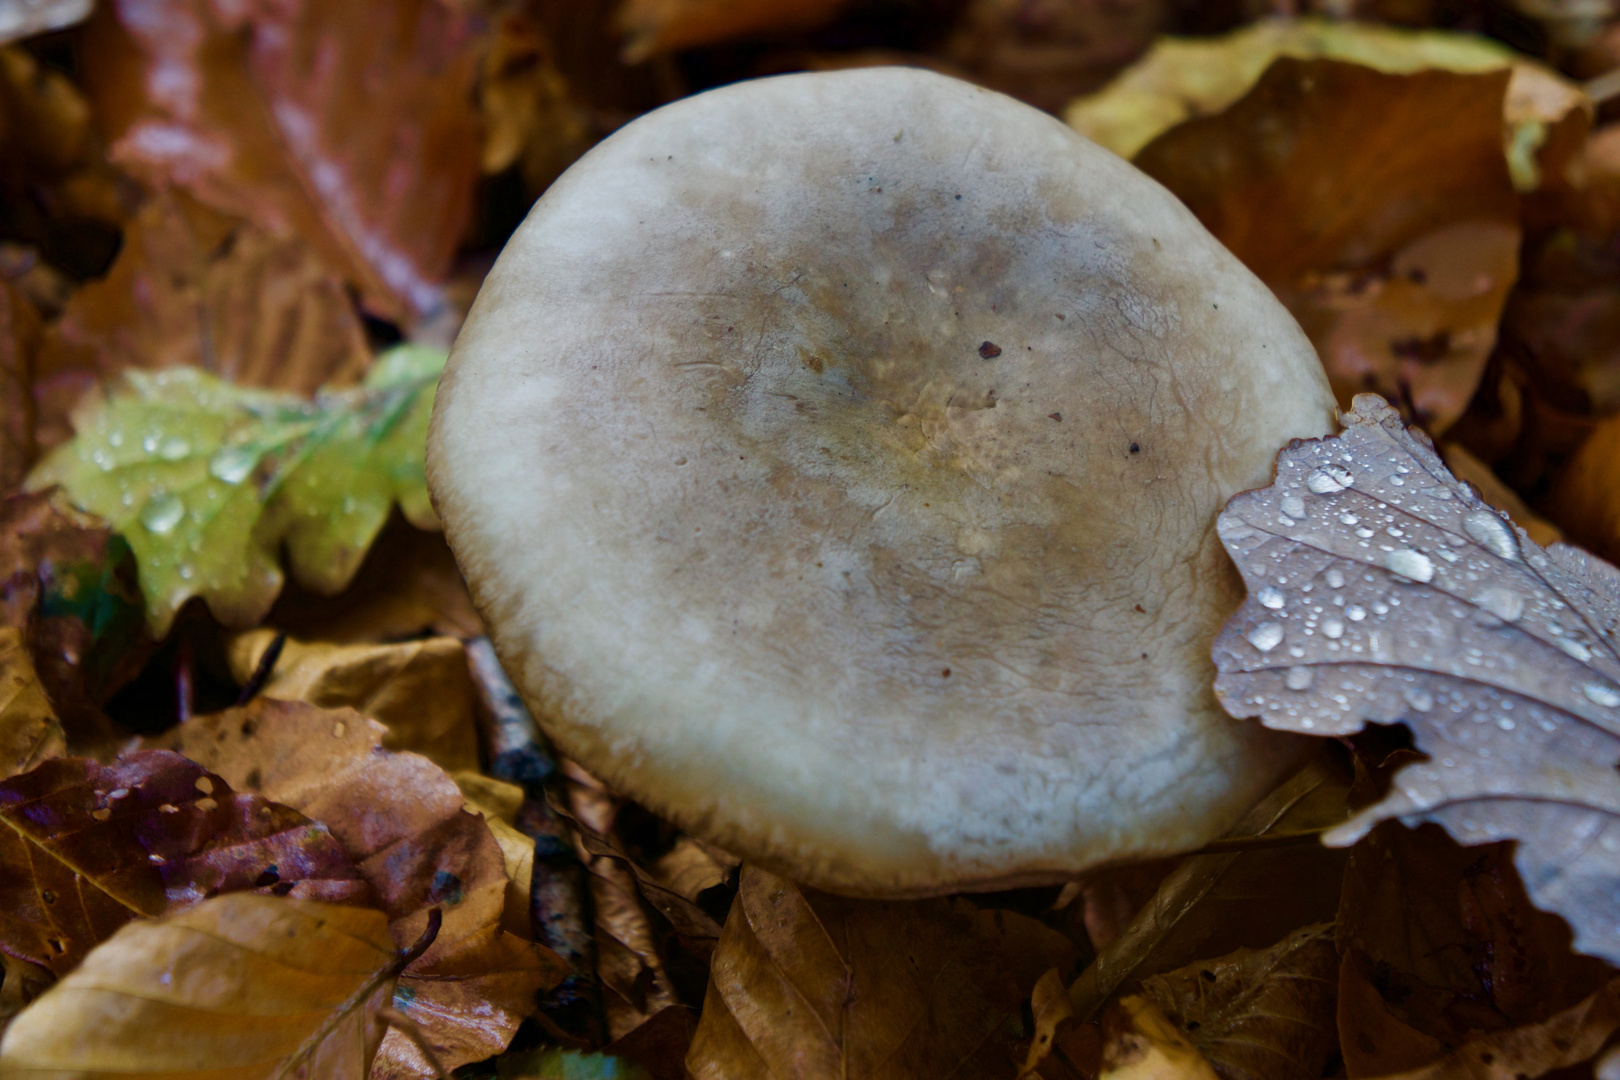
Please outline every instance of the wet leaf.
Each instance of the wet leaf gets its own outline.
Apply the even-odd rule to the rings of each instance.
[[[621,56],[626,64],[634,64],[656,55],[733,39],[806,29],[829,21],[849,0],[623,0],[616,19],[626,38]]]
[[[224,892],[259,890],[339,902],[367,902],[370,892],[326,829],[292,810],[254,795],[234,793],[218,776],[174,753],[150,750],[126,757],[107,767],[83,758],[53,760],[0,785],[0,899],[0,950],[60,975],[72,969],[89,949],[131,918],[154,915]]]
[[[35,459],[37,447],[32,391],[35,358],[41,334],[40,319],[34,307],[20,291],[4,280],[0,280],[0,490],[9,492],[19,486]]]
[[[6,779],[33,768],[45,760],[63,756],[66,751],[64,734],[36,673],[21,631],[10,626],[0,629],[0,779]]]
[[[474,772],[463,771],[453,774],[452,778],[462,792],[469,811],[481,814],[502,852],[507,881],[505,900],[501,921],[502,929],[527,940],[535,940],[531,908],[536,841],[517,829],[515,823],[524,799],[524,789]]]
[[[98,117],[114,143],[113,158],[159,187],[175,182],[209,205],[283,237],[295,236],[314,246],[323,260],[359,288],[368,306],[391,319],[430,315],[443,304],[440,286],[469,217],[479,154],[478,118],[473,98],[481,42],[478,22],[435,0],[376,0],[339,4],[303,2],[220,5],[202,0],[109,0],[86,42],[85,68]]]
[[[1335,997],[1339,959],[1330,922],[1300,928],[1267,950],[1245,949],[1144,980],[1142,991],[1206,1058],[1224,1080],[1286,1080],[1319,1076],[1336,1048]]]
[[[478,768],[477,732],[474,717],[477,693],[469,673],[465,649],[460,640],[445,636],[391,644],[347,645],[286,640],[271,675],[259,691],[264,696],[331,708],[349,707],[384,724],[390,730],[383,744],[387,749],[419,752],[446,770]],[[227,653],[233,679],[244,684],[258,666],[264,650],[278,637],[274,630],[254,630],[232,640]]]
[[[1131,995],[1112,1005],[1103,1022],[1104,1039],[1099,1080],[1217,1080],[1217,1073],[1181,1031],[1165,1017],[1152,1000],[1142,995]]]
[[[1341,61],[1280,59],[1270,66],[1247,94],[1220,114],[1180,124],[1139,152],[1136,163],[1182,198],[1206,226],[1282,299],[1316,345],[1342,406],[1360,391],[1375,390],[1406,406],[1432,433],[1446,430],[1467,408],[1496,338],[1496,326],[1518,268],[1518,205],[1500,149],[1501,109],[1509,73],[1460,74],[1435,70],[1393,75]]]
[[[1123,157],[1133,157],[1153,140],[1182,122],[1221,113],[1250,91],[1277,58],[1339,61],[1398,76],[1429,70],[1467,74],[1511,71],[1511,87],[1505,99],[1498,99],[1508,129],[1502,139],[1518,173],[1531,188],[1537,179],[1534,156],[1551,126],[1571,112],[1592,108],[1579,89],[1548,69],[1485,37],[1441,31],[1413,31],[1363,22],[1301,19],[1262,21],[1217,38],[1162,38],[1145,56],[1101,92],[1074,102],[1064,114],[1069,125]]]
[[[52,448],[71,437],[70,411],[90,387],[125,370],[193,366],[232,383],[309,395],[323,387],[357,383],[371,360],[362,327],[344,284],[304,242],[295,237],[277,237],[245,221],[219,214],[177,194],[159,193],[140,210],[125,229],[123,245],[106,277],[77,290],[48,334],[36,366],[42,442]]]
[[[395,502],[420,527],[435,527],[423,476],[423,453],[435,382],[445,354],[419,346],[401,346],[380,357],[360,387],[323,393],[313,400],[232,386],[194,368],[178,368],[152,373],[128,371],[123,384],[83,404],[75,417],[76,437],[42,462],[28,480],[34,489],[60,483],[74,504],[107,520],[134,549],[153,634],[162,635],[185,600],[200,595],[223,623],[250,626],[266,614],[282,583],[277,553],[285,543],[293,575],[312,589],[335,593],[352,578]]]
[[[376,892],[395,939],[402,947],[421,935],[432,907],[442,908],[444,922],[431,948],[402,972],[394,1006],[416,1024],[447,1070],[503,1051],[521,1020],[533,1011],[535,994],[563,977],[563,964],[548,950],[501,930],[507,885],[504,853],[482,818],[463,812],[464,798],[448,775],[419,754],[387,752],[380,745],[387,730],[349,709],[327,710],[262,697],[245,707],[191,720],[168,734],[167,741],[243,789],[260,792],[325,824]],[[431,1077],[434,1071],[407,1037],[394,1030],[385,1038],[373,1077]]]
[[[1277,483],[1236,497],[1218,519],[1219,535],[1244,577],[1250,596],[1215,641],[1216,693],[1234,716],[1260,717],[1268,727],[1328,736],[1351,734],[1369,723],[1405,722],[1428,761],[1401,769],[1388,796],[1327,836],[1330,843],[1350,844],[1382,819],[1438,823],[1465,845],[1517,838],[1516,862],[1533,902],[1569,920],[1580,952],[1620,961],[1620,776],[1620,663],[1612,637],[1620,621],[1620,571],[1562,543],[1543,550],[1452,477],[1424,437],[1404,428],[1397,413],[1374,395],[1362,395],[1340,436],[1293,445],[1279,454]]]
[[[1504,482],[1482,461],[1459,443],[1446,443],[1439,448],[1444,462],[1455,478],[1478,489],[1485,502],[1506,514],[1515,528],[1523,528],[1532,540],[1545,547],[1564,539],[1562,530],[1530,509],[1521,496]]]
[[[1065,971],[1074,961],[1073,945],[1060,935],[1032,919],[1009,912],[980,910],[961,898],[906,902],[861,901],[806,890],[747,864],[714,961],[708,995],[686,1065],[696,1080],[790,1075],[903,1078],[1006,1076],[1015,1072],[1025,1056],[1020,1011],[1041,974],[1054,966]]]
[[[67,27],[82,21],[90,15],[95,0],[12,0],[0,8],[0,44]]]
[[[94,950],[79,967],[14,1019],[0,1044],[0,1075],[9,1080],[48,1076],[113,1077],[135,1074],[155,1080],[186,1077],[267,1078],[278,1076],[363,1080],[382,1031],[376,1012],[386,1006],[393,991],[397,957],[383,914],[367,909],[286,898],[238,894],[215,898],[165,919],[132,923]]]

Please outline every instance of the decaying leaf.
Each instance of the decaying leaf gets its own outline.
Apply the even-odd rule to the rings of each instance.
[[[34,461],[37,447],[36,421],[32,395],[35,356],[41,335],[41,323],[33,304],[10,283],[0,279],[0,489],[11,491],[19,485]]]
[[[1579,539],[1608,557],[1620,557],[1620,417],[1610,417],[1599,424],[1580,446],[1572,459],[1560,473],[1548,504],[1548,511]]]
[[[193,368],[178,368],[152,373],[128,371],[124,385],[85,402],[75,414],[76,437],[44,460],[28,480],[34,490],[59,483],[74,504],[109,521],[135,551],[152,631],[161,637],[184,601],[201,595],[219,620],[234,625],[254,624],[268,611],[282,583],[277,554],[284,543],[293,574],[311,589],[336,593],[352,578],[396,501],[414,525],[436,527],[423,478],[423,448],[442,351],[403,345],[380,357],[360,387],[323,393],[313,400],[233,386]]]
[[[1031,1011],[1035,1024],[1035,1030],[1026,1059],[1018,1074],[1018,1080],[1034,1075],[1041,1064],[1051,1053],[1060,1029],[1074,1018],[1074,1013],[1067,989],[1063,985],[1060,973],[1054,967],[1040,977],[1033,989],[1031,999]]]
[[[569,85],[557,67],[554,47],[539,22],[527,11],[509,13],[501,19],[484,60],[478,93],[485,131],[481,165],[485,173],[497,173],[517,163],[528,191],[540,192],[591,145],[597,136],[586,112],[574,98]]]
[[[285,640],[271,675],[259,690],[266,697],[305,702],[327,709],[349,707],[384,724],[389,732],[382,743],[387,749],[419,752],[447,771],[478,768],[477,732],[474,717],[477,693],[469,673],[465,648],[458,638],[436,637],[392,644],[340,645]],[[227,654],[233,678],[245,684],[278,634],[261,628],[233,639]]]
[[[92,11],[94,0],[11,0],[0,7],[0,44],[63,28],[84,20]]]
[[[159,193],[129,221],[119,254],[105,278],[78,289],[48,334],[38,360],[36,385],[43,445],[51,448],[71,437],[69,418],[72,408],[91,386],[124,370],[193,366],[233,383],[308,395],[323,387],[357,383],[371,360],[361,324],[341,277],[329,270],[307,244],[295,237],[276,237],[248,223],[222,215],[176,193]]]
[[[1405,722],[1428,761],[1401,769],[1388,796],[1327,836],[1331,843],[1349,844],[1385,818],[1438,823],[1465,845],[1517,838],[1516,862],[1533,902],[1571,922],[1577,950],[1620,961],[1620,741],[1620,664],[1612,637],[1620,621],[1620,571],[1563,543],[1543,550],[1452,477],[1424,437],[1404,428],[1397,413],[1374,395],[1362,395],[1338,436],[1294,445],[1281,452],[1274,485],[1237,496],[1219,518],[1218,533],[1244,576],[1250,596],[1215,641],[1216,693],[1234,716],[1259,717],[1269,727],[1329,736],[1351,734],[1367,723]]]
[[[1501,104],[1509,74],[1504,70],[1473,75],[1433,70],[1397,75],[1334,60],[1283,59],[1272,63],[1248,93],[1220,114],[1183,123],[1156,139],[1137,154],[1136,163],[1178,195],[1211,231],[1282,298],[1317,347],[1342,405],[1358,392],[1374,390],[1404,404],[1433,432],[1441,432],[1460,416],[1472,396],[1496,337],[1496,325],[1517,272],[1518,204],[1500,148]]]
[[[1438,447],[1444,462],[1455,478],[1478,489],[1483,500],[1506,515],[1515,527],[1524,529],[1531,540],[1545,547],[1565,539],[1561,529],[1532,510],[1520,495],[1496,476],[1489,466],[1460,444],[1452,442]]]
[[[46,760],[62,756],[66,751],[64,734],[36,673],[20,629],[0,626],[0,779],[6,779],[31,769]]]
[[[337,902],[368,902],[371,892],[323,826],[259,796],[234,793],[222,779],[181,756],[165,751],[146,751],[104,766],[83,758],[53,760],[0,784],[0,950],[61,975],[77,964],[87,951],[132,918],[157,915],[219,893],[252,890]]]
[[[402,973],[394,1004],[416,1025],[447,1070],[503,1051],[521,1020],[533,1010],[535,993],[561,979],[564,966],[550,951],[502,930],[507,884],[504,853],[482,818],[463,812],[464,798],[445,772],[415,753],[391,753],[380,747],[386,729],[348,708],[331,710],[260,697],[246,707],[190,720],[166,736],[167,742],[244,790],[257,791],[326,825],[378,895],[396,941],[403,946],[422,934],[431,907],[443,909],[443,925],[431,947]],[[385,1038],[373,1076],[380,1078],[428,1078],[435,1072],[409,1039],[395,1030]]]
[[[505,902],[501,923],[503,929],[524,939],[536,940],[531,910],[536,841],[516,828],[515,822],[524,800],[523,788],[471,771],[452,773],[452,778],[462,792],[467,810],[483,816],[503,855],[507,881]]]
[[[478,118],[473,99],[480,44],[478,22],[435,0],[370,0],[348,3],[215,4],[202,0],[108,0],[86,39],[85,70],[99,121],[114,143],[114,158],[157,186],[176,182],[203,202],[282,236],[296,236],[315,246],[323,261],[359,287],[369,307],[393,319],[431,314],[443,303],[440,287],[469,216],[479,154]]]
[[[1133,157],[1153,140],[1184,121],[1219,114],[1248,93],[1277,58],[1339,61],[1398,76],[1429,70],[1467,74],[1509,71],[1512,77],[1506,98],[1497,98],[1506,130],[1502,138],[1517,181],[1528,190],[1539,181],[1535,153],[1547,139],[1548,128],[1572,113],[1588,114],[1593,106],[1578,88],[1548,69],[1487,38],[1471,34],[1405,30],[1371,23],[1299,19],[1262,21],[1220,37],[1193,39],[1162,38],[1143,58],[1101,92],[1074,102],[1064,115],[1069,125],[1122,156]]]
[[[90,953],[82,964],[15,1018],[0,1043],[0,1076],[8,1080],[70,1076],[88,1078],[138,1075],[155,1080],[297,1077],[364,1080],[382,1030],[376,1013],[389,1004],[399,960],[383,914],[364,908],[288,898],[235,894],[212,899],[165,919],[131,923]]]
[[[1267,950],[1245,949],[1144,980],[1142,991],[1206,1058],[1224,1080],[1296,1080],[1301,1077],[1319,1077],[1336,1047],[1335,998],[1339,957],[1333,941],[1333,924],[1324,923],[1300,928]]]
[[[616,18],[626,38],[622,56],[625,63],[636,64],[654,55],[735,38],[809,28],[830,20],[849,0],[624,0]]]
[[[1209,1062],[1180,1030],[1165,1017],[1152,1000],[1142,995],[1130,995],[1112,1005],[1103,1020],[1104,1041],[1099,1080],[1217,1080],[1217,1074]]]
[[[805,890],[750,865],[743,866],[739,893],[714,956],[706,1003],[686,1064],[696,1080],[781,1076],[839,1076],[851,1079],[1009,1075],[1024,1061],[1019,1011],[1041,975],[1054,966],[1064,972],[1075,960],[1069,940],[1032,919],[1009,912],[980,910],[961,898],[906,902],[861,901]]]

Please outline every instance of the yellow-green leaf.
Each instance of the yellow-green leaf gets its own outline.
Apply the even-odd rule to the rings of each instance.
[[[262,620],[283,584],[277,554],[284,544],[296,580],[314,591],[333,594],[349,582],[395,502],[418,528],[437,527],[424,486],[423,455],[434,387],[446,354],[420,346],[401,346],[380,357],[361,387],[318,393],[313,400],[233,386],[195,369],[177,368],[154,373],[129,371],[121,384],[89,399],[75,414],[76,436],[38,466],[27,482],[33,490],[59,483],[76,506],[106,519],[134,550],[150,623],[160,636],[188,598],[202,596],[221,622],[246,626]]]

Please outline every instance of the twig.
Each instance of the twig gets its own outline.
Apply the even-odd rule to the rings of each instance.
[[[259,694],[273,673],[287,639],[286,633],[278,633],[262,653],[252,673],[242,687],[234,703],[235,707],[245,706]]]

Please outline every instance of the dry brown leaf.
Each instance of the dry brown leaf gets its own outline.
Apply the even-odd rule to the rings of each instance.
[[[376,891],[396,941],[403,946],[421,936],[431,907],[443,909],[443,925],[431,947],[402,973],[394,1002],[417,1025],[447,1070],[503,1051],[521,1020],[533,1012],[535,993],[558,982],[565,970],[552,952],[501,929],[507,886],[503,851],[482,819],[463,810],[463,794],[442,770],[417,753],[390,753],[380,746],[387,730],[350,709],[325,710],[305,704],[259,698],[245,707],[187,721],[165,740],[245,790],[258,791],[325,824]],[[410,1040],[395,1030],[386,1037],[373,1076],[427,1078],[435,1073]]]
[[[1339,957],[1333,941],[1333,923],[1321,923],[1298,929],[1272,947],[1263,950],[1245,949],[1144,980],[1142,991],[1209,1061],[1223,1080],[1288,1080],[1320,1076],[1336,1048],[1335,1001]]]
[[[0,280],[0,491],[10,492],[18,487],[37,457],[36,425],[32,394],[35,358],[41,335],[41,323],[35,308],[20,291],[4,280]]]
[[[1131,995],[1112,1005],[1103,1022],[1104,1042],[1099,1080],[1217,1080],[1217,1073],[1186,1036],[1161,1013],[1153,1001],[1143,995]]]
[[[113,158],[155,184],[176,183],[210,206],[250,221],[278,237],[297,236],[315,247],[323,261],[358,286],[367,305],[389,318],[406,319],[434,314],[443,304],[441,285],[469,217],[479,155],[479,123],[473,96],[481,45],[480,22],[434,0],[217,4],[201,0],[109,0],[86,36],[84,69],[101,125],[114,141]]]
[[[850,1080],[1003,1076],[1016,1072],[1025,1052],[1016,1018],[1041,974],[1053,967],[1066,971],[1076,958],[1070,941],[1034,920],[1011,912],[980,910],[962,898],[904,902],[859,901],[803,889],[747,864],[714,960],[708,994],[686,1066],[696,1080],[778,1076],[842,1076]]]
[[[758,36],[811,28],[831,20],[850,0],[623,0],[616,19],[626,38],[622,53],[624,63],[635,64],[656,55],[743,37]]]
[[[328,709],[349,707],[389,728],[382,745],[390,750],[417,751],[447,771],[478,768],[477,730],[474,718],[477,692],[469,675],[464,645],[456,638],[436,637],[392,644],[350,645],[286,640],[273,670],[259,690],[266,697],[302,702]],[[260,629],[236,636],[226,649],[232,677],[244,685],[259,665],[264,651],[278,638],[274,631]]]
[[[1168,187],[1285,302],[1316,345],[1343,405],[1356,393],[1374,389],[1407,406],[1432,432],[1444,431],[1467,407],[1495,340],[1496,324],[1517,272],[1518,205],[1501,148],[1502,109],[1509,73],[1459,74],[1431,69],[1401,76],[1337,61],[1282,58],[1276,61],[1245,96],[1223,113],[1178,125],[1142,149],[1135,162]]]
[[[307,1077],[325,1080],[363,1080],[382,1031],[376,1014],[391,1000],[398,957],[381,912],[289,898],[237,894],[212,899],[166,919],[131,923],[92,952],[81,965],[14,1019],[0,1044],[0,1076],[10,1080],[48,1076],[92,1078],[138,1075],[154,1080],[188,1077],[234,1078]]]
[[[1342,959],[1339,975],[1337,1018],[1340,1047],[1349,1080],[1365,1080],[1428,1065],[1445,1055],[1445,1043],[1405,1023],[1392,1013],[1388,1004],[1368,977],[1365,963],[1356,949],[1348,949]]]
[[[1057,969],[1053,968],[1044,973],[1033,988],[1031,999],[1031,1012],[1036,1026],[1030,1047],[1023,1065],[1018,1074],[1018,1080],[1024,1080],[1035,1073],[1052,1052],[1060,1029],[1074,1019],[1074,1013],[1068,992]]]
[[[21,630],[13,627],[0,627],[0,781],[33,768],[45,760],[62,756],[66,753],[65,736],[37,675]]]
[[[1546,505],[1549,513],[1575,537],[1607,557],[1620,559],[1620,415],[1603,420],[1582,443],[1572,459],[1560,474]]]
[[[569,85],[557,67],[554,47],[533,12],[523,11],[502,17],[484,60],[479,87],[479,102],[485,126],[481,165],[485,173],[496,173],[518,164],[528,192],[541,192],[595,141],[596,133],[587,113],[574,98]]]
[[[1215,641],[1216,691],[1228,711],[1280,729],[1330,736],[1356,733],[1367,723],[1405,722],[1428,761],[1401,769],[1388,796],[1327,836],[1330,843],[1351,843],[1384,818],[1441,824],[1464,845],[1518,838],[1516,861],[1533,902],[1570,920],[1578,950],[1620,962],[1620,718],[1620,660],[1612,637],[1620,622],[1620,571],[1563,543],[1543,550],[1451,476],[1422,434],[1405,429],[1398,414],[1374,395],[1361,395],[1340,436],[1293,445],[1281,451],[1274,485],[1237,496],[1218,519],[1218,532],[1251,592]]]
[[[40,442],[50,448],[71,436],[70,411],[88,387],[122,370],[192,365],[235,383],[309,394],[324,386],[354,383],[371,362],[361,323],[342,281],[297,237],[278,238],[249,223],[211,211],[180,195],[158,194],[130,221],[120,253],[105,279],[87,284],[71,298],[60,321],[52,326],[36,361]]]
[[[527,940],[535,940],[531,909],[535,853],[535,841],[515,827],[516,818],[524,800],[523,788],[470,771],[453,773],[452,778],[465,797],[467,809],[483,816],[503,855],[507,884],[501,925],[504,930]]]

